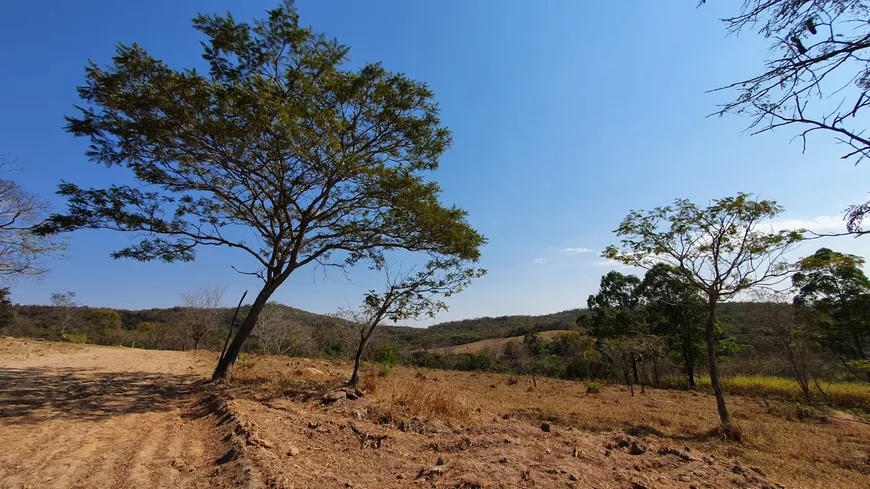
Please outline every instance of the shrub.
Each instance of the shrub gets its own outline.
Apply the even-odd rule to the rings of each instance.
[[[602,384],[598,382],[591,382],[587,384],[586,389],[586,393],[591,394],[597,394],[601,392]]]
[[[512,376],[509,376],[506,381],[507,385],[515,385],[520,382],[519,381],[516,377]]]
[[[86,334],[80,333],[65,333],[60,336],[60,340],[63,342],[82,344],[91,343],[90,339],[88,338]]]
[[[772,401],[767,410],[769,414],[791,420],[808,421],[825,421],[828,419],[824,412],[824,410],[811,405],[794,402],[788,402]]]
[[[377,352],[375,360],[381,363],[393,367],[399,363],[399,357],[397,353],[393,350],[389,344],[385,343],[380,348]]]
[[[378,366],[378,377],[385,377],[389,374],[392,369],[392,366],[386,363],[380,363]]]

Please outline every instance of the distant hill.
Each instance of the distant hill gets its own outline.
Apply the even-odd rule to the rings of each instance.
[[[537,316],[521,315],[476,318],[439,323],[427,328],[419,328],[395,326],[384,326],[385,339],[397,350],[429,349],[471,344],[485,340],[520,337],[532,330],[539,332],[570,329],[575,325],[577,317],[583,313],[584,309],[572,309],[555,313]],[[759,345],[760,326],[755,311],[755,303],[722,303],[719,308],[721,322],[727,333],[735,337],[741,345]],[[44,336],[44,332],[50,329],[57,317],[53,307],[44,305],[15,305],[14,309],[19,325],[26,336]],[[117,310],[121,317],[124,329],[133,329],[141,322],[180,323],[181,307],[135,310]],[[310,336],[331,317],[283,305],[287,317],[302,327],[305,336]],[[223,312],[228,324],[234,308],[225,308]],[[94,308],[81,307],[82,316]],[[243,306],[240,315],[244,316],[249,306]]]
[[[483,351],[487,351],[491,352],[497,356],[502,354],[505,350],[506,346],[511,343],[522,343],[525,337],[524,335],[519,335],[510,337],[486,339],[470,343],[462,344],[454,346],[442,347],[431,350],[432,353],[445,354],[471,354]],[[540,333],[538,337],[545,341],[549,341],[558,336],[564,334],[572,332],[568,330],[549,330]]]

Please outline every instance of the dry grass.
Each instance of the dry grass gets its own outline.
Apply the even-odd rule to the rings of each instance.
[[[847,413],[836,413],[827,423],[791,421],[767,412],[768,408],[758,399],[732,395],[728,400],[736,425],[742,432],[743,443],[726,442],[723,437],[711,436],[719,425],[714,398],[706,393],[652,389],[632,397],[624,386],[604,386],[598,394],[586,393],[587,387],[584,383],[538,377],[536,387],[532,387],[531,378],[520,377],[517,384],[509,384],[505,375],[432,370],[415,371],[407,368],[395,368],[388,379],[375,380],[379,399],[398,390],[437,389],[465,399],[470,414],[469,424],[488,424],[504,417],[516,417],[537,425],[542,421],[596,432],[620,429],[636,434],[657,436],[723,456],[737,458],[747,465],[759,467],[773,478],[789,487],[828,489],[834,487],[870,487],[870,426],[860,423]]]
[[[761,397],[796,402],[800,402],[804,400],[803,394],[795,381],[787,378],[763,376],[736,376],[722,379],[722,386],[726,393],[752,397]],[[845,409],[854,408],[870,410],[870,383],[836,383],[822,382],[821,385],[832,406]],[[709,377],[699,377],[696,381],[698,388],[711,392]],[[673,387],[686,385],[683,378],[668,378],[664,381]],[[821,397],[816,389],[812,389],[812,394],[817,397]]]
[[[870,427],[846,412],[830,412],[826,421],[787,419],[773,412],[750,389],[747,396],[733,395],[734,390],[756,381],[732,382],[728,403],[743,438],[741,443],[727,442],[721,437],[709,435],[718,425],[714,397],[704,392],[650,389],[632,398],[625,386],[604,385],[598,394],[587,393],[585,383],[538,377],[536,388],[528,377],[515,377],[515,383],[504,375],[396,367],[385,377],[379,377],[375,368],[364,369],[361,384],[374,408],[396,420],[410,417],[433,418],[472,429],[490,429],[504,418],[512,418],[537,426],[545,420],[560,428],[598,432],[625,430],[631,434],[652,436],[704,452],[739,460],[744,465],[761,469],[772,479],[788,487],[811,488],[870,487]],[[236,369],[235,378],[240,383],[265,394],[300,399],[307,388],[311,395],[346,381],[350,373],[350,363],[271,357],[254,357]],[[765,384],[768,389],[789,388],[782,380]],[[831,387],[831,394],[843,392]]]
[[[454,346],[436,348],[430,351],[439,354],[467,354],[478,353],[484,351],[494,352],[496,354],[501,354],[509,343],[522,343],[525,336],[515,336],[503,338],[495,338],[466,343]],[[551,330],[538,333],[539,338],[545,340],[551,340],[556,337],[571,332],[567,330]]]
[[[469,420],[471,413],[466,394],[452,386],[437,382],[428,382],[423,379],[403,377],[383,380],[377,384],[375,398],[381,402],[381,411],[395,420],[405,416],[414,416],[426,419],[436,418],[443,421],[462,422]]]

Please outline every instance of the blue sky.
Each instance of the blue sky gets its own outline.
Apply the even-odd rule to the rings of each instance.
[[[741,117],[706,118],[729,95],[704,92],[759,71],[768,46],[755,35],[727,36],[718,20],[734,2],[714,2],[698,10],[693,1],[659,2],[377,1],[299,0],[302,22],[352,47],[351,62],[382,61],[386,68],[429,83],[455,140],[435,176],[444,188],[444,200],[469,209],[471,222],[489,238],[481,263],[490,273],[450,301],[451,309],[436,320],[508,314],[540,314],[582,306],[609,267],[597,254],[616,239],[611,232],[630,209],[647,209],[683,197],[702,202],[743,191],[779,201],[789,210],[782,219],[821,230],[841,229],[842,209],[866,198],[870,163],[855,166],[839,159],[839,148],[824,135],[812,139],[805,154],[790,131],[751,137],[741,133],[749,121]],[[46,197],[60,210],[64,203],[53,194],[61,179],[87,186],[105,185],[121,177],[123,170],[99,167],[83,157],[87,143],[62,132],[63,116],[71,113],[87,59],[107,64],[118,42],[138,44],[176,68],[201,66],[199,36],[189,25],[196,12],[232,12],[238,20],[249,20],[277,4],[272,1],[154,1],[146,2],[89,1],[4,2],[0,8],[0,140],[0,153],[14,159],[22,170],[13,177],[29,191]],[[230,250],[204,249],[195,263],[173,265],[112,260],[108,253],[128,243],[130,237],[106,231],[82,231],[71,236],[70,259],[50,263],[52,271],[40,281],[14,284],[13,302],[46,303],[51,292],[73,290],[86,305],[131,308],[167,307],[179,304],[179,294],[206,285],[224,286],[228,305],[246,289],[256,291],[257,281],[236,274],[230,267],[249,264],[246,257]],[[344,275],[303,268],[274,295],[275,300],[321,314],[358,301],[362,292],[379,284],[367,273]],[[852,253],[870,255],[870,239],[840,238],[823,244]],[[799,251],[800,256],[813,252],[816,242]]]

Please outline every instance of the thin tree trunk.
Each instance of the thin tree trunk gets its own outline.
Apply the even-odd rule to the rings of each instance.
[[[281,283],[277,281],[272,283],[267,283],[259,293],[253,304],[252,304],[247,316],[217,366],[212,376],[212,381],[225,380],[231,379],[232,369],[237,358],[245,341],[256,325],[260,313],[271,296]]]
[[[356,352],[354,358],[354,367],[352,375],[348,384],[352,386],[357,386],[359,381],[359,373],[361,361],[361,357],[363,353],[366,343],[366,337],[363,333],[360,337],[360,341]]]
[[[658,369],[658,361],[656,357],[654,357],[653,360],[653,376],[654,384],[656,388],[660,388],[660,385]]]
[[[694,363],[689,355],[685,352],[685,350],[683,354],[686,368],[686,376],[687,374],[689,388],[694,389],[696,386],[694,372]]]
[[[705,337],[707,345],[708,360],[711,383],[716,399],[718,412],[722,425],[729,425],[731,421],[720,382],[714,340],[714,334],[717,304],[718,298],[714,297],[710,297],[708,307],[708,315],[705,333]]]

